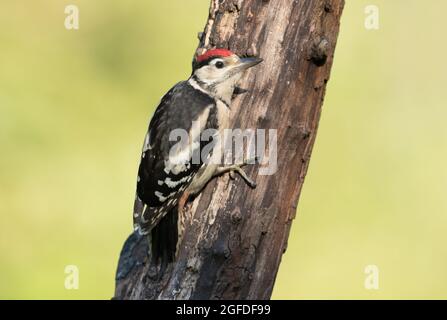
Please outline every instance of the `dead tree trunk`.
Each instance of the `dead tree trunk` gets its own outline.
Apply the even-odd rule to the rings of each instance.
[[[201,39],[198,51],[216,47],[227,48],[240,55],[258,55],[264,59],[263,63],[252,70],[242,79],[241,87],[250,91],[235,99],[231,106],[234,128],[277,129],[277,172],[272,175],[259,175],[259,166],[246,166],[247,173],[256,180],[258,187],[253,191],[239,178],[232,180],[226,175],[213,180],[188,207],[194,221],[187,227],[176,262],[170,265],[162,278],[158,278],[152,266],[146,261],[147,244],[139,235],[132,234],[123,247],[117,272],[115,298],[122,299],[266,299],[270,298],[282,255],[286,249],[291,223],[295,216],[298,199],[304,180],[317,130],[326,85],[329,78],[344,0],[212,0],[209,18]]]

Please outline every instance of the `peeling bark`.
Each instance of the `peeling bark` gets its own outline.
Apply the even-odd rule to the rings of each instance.
[[[200,43],[197,53],[216,47],[227,48],[240,55],[259,55],[265,61],[245,75],[240,86],[250,91],[235,99],[231,107],[233,128],[277,129],[278,171],[272,175],[259,175],[259,165],[246,167],[247,172],[259,184],[255,190],[250,189],[242,179],[230,180],[227,174],[210,182],[205,189],[187,208],[193,222],[188,225],[175,263],[169,265],[163,277],[157,277],[156,267],[147,262],[147,242],[135,233],[130,236],[123,247],[117,272],[115,299],[266,299],[270,298],[282,255],[285,251],[291,223],[295,216],[298,199],[303,184],[315,138],[326,86],[330,73],[344,0],[212,0],[208,20],[204,32],[200,34]]]

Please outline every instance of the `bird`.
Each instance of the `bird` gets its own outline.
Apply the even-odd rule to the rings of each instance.
[[[177,83],[163,96],[152,117],[144,140],[138,172],[136,192],[133,214],[134,229],[141,235],[146,236],[149,242],[149,253],[154,262],[166,264],[174,261],[185,227],[184,206],[190,198],[197,195],[211,179],[224,173],[238,173],[251,188],[257,186],[245,173],[241,168],[249,162],[227,165],[221,165],[224,143],[219,143],[225,129],[229,129],[229,119],[232,100],[235,94],[247,92],[238,88],[238,82],[245,71],[264,61],[258,57],[240,56],[227,49],[218,48],[208,50],[194,58],[191,75],[187,80]],[[202,135],[207,132],[211,139],[205,140]],[[179,135],[184,141],[178,142]],[[212,145],[206,149],[206,145]]]

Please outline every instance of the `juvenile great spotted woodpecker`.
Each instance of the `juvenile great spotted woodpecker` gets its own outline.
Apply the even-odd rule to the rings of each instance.
[[[194,59],[192,74],[189,79],[178,83],[164,95],[152,118],[145,138],[138,172],[136,197],[134,207],[134,227],[143,235],[148,235],[151,255],[154,260],[172,261],[175,257],[177,246],[184,229],[183,209],[188,199],[200,192],[210,179],[218,175],[228,172],[237,172],[251,187],[256,186],[240,167],[247,163],[225,166],[221,165],[221,159],[212,159],[215,161],[203,161],[203,155],[199,156],[199,161],[193,161],[193,155],[196,150],[201,150],[204,145],[200,134],[207,129],[213,129],[219,133],[228,128],[231,102],[238,82],[244,71],[260,63],[262,59],[254,57],[243,58],[226,49],[212,49]],[[179,129],[188,133],[188,143],[183,145],[169,137],[172,132]],[[222,157],[222,148],[224,142],[211,147],[205,159]]]

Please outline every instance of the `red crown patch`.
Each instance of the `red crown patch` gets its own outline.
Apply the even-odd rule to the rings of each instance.
[[[208,59],[212,57],[227,57],[233,55],[234,53],[229,50],[225,49],[214,49],[206,51],[204,54],[198,56],[196,60],[199,63]]]

